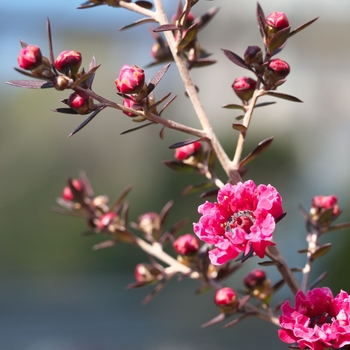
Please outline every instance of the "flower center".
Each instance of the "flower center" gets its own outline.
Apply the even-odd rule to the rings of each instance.
[[[326,323],[331,324],[332,324],[332,317],[329,313],[325,312],[323,312],[323,313],[312,318],[310,318],[309,327],[310,328],[314,328],[316,325],[321,326]]]
[[[227,232],[231,232],[233,228],[239,227],[243,229],[246,233],[250,233],[250,227],[254,224],[255,220],[255,218],[252,212],[248,210],[242,210],[244,211],[239,211],[235,213],[230,217],[225,226],[225,231]]]

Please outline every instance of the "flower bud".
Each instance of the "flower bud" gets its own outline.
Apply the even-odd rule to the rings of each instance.
[[[123,106],[128,107],[126,108],[131,108],[133,109],[135,104],[137,104],[136,102],[130,99],[126,98],[124,98],[123,102]],[[130,117],[136,117],[136,115],[130,112],[124,111],[122,112]]]
[[[192,156],[196,153],[200,151],[202,147],[200,142],[198,141],[192,143],[175,149],[175,158],[179,160],[183,160],[187,159]]]
[[[160,61],[164,61],[169,60],[173,57],[172,56],[169,46],[166,43],[162,44],[158,42],[156,42],[152,45],[151,50],[151,55],[157,62]]]
[[[270,281],[271,280],[267,279],[265,271],[264,271],[260,269],[254,269],[245,276],[244,281],[244,285],[247,287],[248,293],[261,300],[265,300],[269,294],[270,292]]]
[[[287,16],[282,12],[273,12],[267,16],[265,20],[266,22],[266,29],[267,37],[270,38],[276,33],[281,30],[285,28],[289,27],[289,22]]]
[[[232,288],[228,287],[224,287],[216,291],[214,298],[215,304],[219,307],[221,312],[224,313],[231,313],[236,310],[238,302],[236,293],[235,292]]]
[[[149,264],[146,264],[140,263],[136,265],[134,273],[135,279],[137,282],[144,283],[155,281],[157,278],[157,276],[161,274],[161,271],[157,268]]]
[[[70,95],[68,99],[68,106],[73,109],[80,114],[87,114],[91,112],[90,105],[90,99],[88,95],[81,91],[76,91]]]
[[[100,217],[98,219],[96,226],[98,230],[103,231],[108,231],[113,232],[115,231],[114,224],[118,222],[119,222],[119,218],[116,212],[109,212],[105,214],[104,214]]]
[[[66,73],[69,68],[74,75],[78,70],[80,66],[82,61],[82,57],[80,52],[75,51],[65,50],[60,53],[57,57],[54,64],[56,69],[60,72],[62,73]]]
[[[249,99],[253,96],[257,81],[249,77],[241,77],[236,79],[235,80],[232,85],[232,87],[237,96],[244,101],[249,101]]]
[[[115,81],[116,87],[119,92],[123,94],[134,94],[140,92],[143,88],[145,84],[145,79],[144,70],[143,70],[135,65],[134,66],[124,65],[121,70],[119,76]]]
[[[263,55],[260,47],[258,46],[248,46],[244,54],[244,60],[246,64],[254,68],[259,68],[263,62]]]
[[[26,47],[22,48],[17,58],[20,68],[27,70],[31,70],[36,68],[42,64],[42,56],[41,51],[39,47],[34,45],[27,45]]]
[[[290,72],[290,67],[288,63],[280,59],[276,58],[269,61],[266,66],[264,73],[264,76],[265,82],[269,88],[273,86],[276,83],[280,81],[284,82],[284,80],[288,75]]]
[[[68,201],[73,201],[74,199],[74,195],[72,192],[70,187],[69,186],[65,186],[62,193],[62,198]],[[83,183],[78,179],[73,179],[72,181],[72,185],[77,192],[79,192],[83,191]]]
[[[341,211],[338,205],[338,199],[334,194],[329,196],[315,196],[312,201],[312,206],[310,210],[310,215],[313,221],[323,226],[327,226],[331,224],[331,222],[335,220],[341,213]]]
[[[70,78],[64,75],[58,75],[54,80],[53,78],[53,82],[55,89],[60,91],[64,90],[68,88],[73,84],[73,80]]]
[[[156,237],[159,235],[161,227],[161,219],[159,215],[157,213],[153,212],[149,212],[144,214],[143,214],[138,217],[138,228],[149,238],[156,236]]]
[[[179,237],[174,241],[173,246],[177,254],[182,255],[193,255],[198,252],[199,248],[199,243],[197,239],[191,234],[186,234]]]

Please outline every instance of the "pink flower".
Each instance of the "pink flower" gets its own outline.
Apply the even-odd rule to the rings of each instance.
[[[219,190],[216,203],[206,202],[199,207],[198,211],[202,216],[198,223],[194,223],[194,231],[197,236],[206,243],[215,245],[216,248],[209,251],[209,256],[212,264],[217,265],[225,264],[228,260],[236,258],[242,251],[246,256],[251,250],[257,254],[260,258],[264,257],[267,247],[274,244],[272,241],[272,233],[275,229],[276,219],[280,217],[283,213],[282,204],[282,198],[275,188],[270,185],[259,185],[258,188],[252,180],[235,185],[227,184]]]
[[[289,301],[286,301],[281,308],[283,314],[280,318],[280,324],[282,328],[278,332],[280,339],[287,343],[293,343],[297,342],[300,348],[309,348],[315,350],[322,350],[328,348],[341,348],[350,343],[350,304],[349,295],[343,290],[334,298],[329,287],[318,288],[308,291],[306,295],[300,290],[295,297],[295,307],[292,308]]]

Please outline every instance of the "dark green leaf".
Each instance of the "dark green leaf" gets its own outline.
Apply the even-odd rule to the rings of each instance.
[[[255,109],[256,108],[262,107],[274,104],[276,104],[276,102],[262,102],[264,103],[259,103],[255,105]]]
[[[209,198],[207,197],[217,196],[218,194],[218,189],[215,189],[208,191],[201,194],[200,197],[201,198]]]
[[[331,248],[332,243],[327,243],[317,248],[313,254],[311,256],[313,260],[317,259],[325,255]]]
[[[149,1],[137,0],[139,1],[135,1],[135,4],[141,7],[146,9],[151,10],[153,6],[152,3],[148,2]]]
[[[58,112],[58,113],[71,114],[78,115],[78,113],[74,110],[70,108],[58,108],[54,109],[51,109],[51,111]]]

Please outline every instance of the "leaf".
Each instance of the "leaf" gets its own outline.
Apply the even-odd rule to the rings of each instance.
[[[318,19],[320,17],[317,17],[307,22],[296,28],[290,32],[289,37],[290,37],[296,34],[310,25]]]
[[[121,31],[135,27],[139,25],[141,25],[147,23],[154,23],[155,21],[154,19],[147,17],[148,18],[143,18],[138,20],[131,24],[124,26],[120,28],[119,27],[119,31]]]
[[[88,80],[92,77],[93,77],[95,73],[100,66],[101,65],[98,65],[88,71],[87,73],[84,73],[79,76],[74,83],[71,88],[72,89],[76,88],[77,86],[82,84],[84,82]]]
[[[164,288],[166,284],[174,275],[175,274],[170,274],[166,276],[165,276],[158,284],[151,293],[146,296],[142,302],[143,306],[144,305],[150,301],[154,297]]]
[[[269,105],[276,104],[276,102],[262,102],[264,103],[259,103],[255,105],[255,108],[267,106]]]
[[[114,201],[111,205],[110,208],[111,211],[115,211],[115,210],[124,200],[128,194],[132,189],[132,186],[130,185],[128,185]]]
[[[79,9],[83,9],[90,8],[102,5],[104,5],[104,3],[103,2],[97,3],[91,3],[89,0],[85,2],[78,7],[76,8]]]
[[[40,81],[34,80],[36,81],[24,80],[13,80],[6,82],[6,84],[18,87],[34,89],[38,89],[51,88],[53,87],[53,84],[50,82]]]
[[[24,41],[21,39],[20,38],[20,42],[21,48],[24,48],[28,46],[28,44]]]
[[[180,42],[177,47],[178,52],[182,52],[185,48],[187,46],[195,39],[198,33],[198,25],[195,23],[189,27],[184,36]]]
[[[267,91],[262,95],[267,95],[283,99],[288,100],[294,102],[302,102],[300,103],[304,102],[302,101],[296,97],[286,94],[278,92],[272,91]]]
[[[218,189],[213,189],[215,190],[208,191],[204,193],[203,192],[200,196],[200,198],[205,198],[215,196],[219,195],[218,194]]]
[[[308,290],[310,290],[317,286],[328,274],[327,270],[326,272],[322,273],[317,279],[310,284],[308,288],[310,289]]]
[[[350,224],[349,222],[347,223],[342,223],[331,226],[327,228],[325,232],[329,232],[334,231],[346,229],[350,228]]]
[[[206,182],[204,183],[203,183],[192,185],[187,186],[182,192],[182,195],[186,195],[195,193],[199,191],[201,191],[205,189],[213,186],[211,182]]]
[[[200,58],[195,61],[191,62],[190,62],[189,66],[191,67],[189,68],[196,68],[205,67],[216,63],[218,61],[209,59],[202,59]]]
[[[225,329],[229,327],[233,326],[237,324],[244,319],[250,316],[252,316],[252,314],[246,313],[246,314],[240,317],[239,317],[232,321],[226,324],[225,325],[224,327]]]
[[[269,147],[273,140],[273,137],[270,137],[260,142],[257,147],[240,162],[240,166],[238,167],[243,168],[247,164],[254,159]]]
[[[152,30],[157,33],[157,32],[170,31],[175,30],[179,30],[178,26],[177,26],[174,24],[164,24],[166,25],[162,25]]]
[[[54,109],[51,109],[51,111],[58,112],[58,113],[71,114],[78,115],[78,113],[74,110],[70,108],[58,108]]]
[[[240,115],[235,118],[237,120],[242,120],[244,117],[244,115]]]
[[[105,107],[99,107],[82,123],[74,130],[67,136],[70,137],[77,133],[79,131],[89,123],[98,113],[102,111]]]
[[[169,68],[171,64],[171,62],[160,69],[153,77],[150,81],[148,85],[148,89],[147,94],[148,94],[153,91],[155,87],[156,87],[163,77]]]
[[[54,65],[55,60],[54,56],[52,40],[51,26],[49,18],[47,18],[47,31],[49,47],[49,57],[52,68],[54,71],[55,73],[56,71],[56,69]]]
[[[99,250],[102,249],[111,247],[115,245],[116,243],[116,241],[112,240],[108,240],[97,244],[92,247],[93,251]]]
[[[163,226],[163,225],[165,221],[168,216],[169,212],[172,207],[174,203],[175,202],[171,201],[172,200],[168,201],[162,209],[159,215],[160,217],[161,226]]]
[[[153,113],[153,112],[158,105],[159,105],[171,95],[171,93],[168,93],[168,94],[158,101],[154,103],[154,104],[149,107],[149,111]]]
[[[258,265],[263,266],[274,266],[278,265],[278,262],[274,261],[262,261],[264,262],[259,262]]]
[[[177,96],[177,95],[173,96],[163,107],[160,111],[159,114],[160,117],[161,115],[166,108],[174,101]]]
[[[200,286],[195,290],[195,293],[196,295],[200,295],[205,293],[211,290],[212,288],[211,286],[207,284],[204,284]]]
[[[229,104],[221,106],[222,108],[231,109],[238,109],[244,111],[244,107],[240,105],[236,104]]]
[[[246,133],[247,129],[243,124],[232,124],[232,128],[238,131],[239,131],[244,134]]]
[[[248,70],[253,71],[251,67],[247,65],[243,59],[241,57],[234,53],[228,50],[222,49],[221,49],[225,55],[230,61],[239,66],[243,68],[248,69]]]
[[[127,130],[122,132],[121,134],[120,132],[120,135],[124,135],[125,134],[130,133],[143,128],[150,125],[155,124],[154,122],[151,122],[144,124],[140,126],[130,129]]]
[[[313,260],[317,259],[325,255],[331,248],[332,243],[326,243],[316,249],[314,253],[311,256]]]
[[[147,1],[143,1],[139,0],[140,1],[135,1],[135,4],[141,7],[146,9],[151,10],[153,7],[152,3],[151,3]]]
[[[202,29],[205,25],[209,23],[209,22],[216,14],[219,10],[221,8],[217,7],[212,7],[214,8],[209,9],[206,13],[201,16],[196,18],[193,23],[197,23],[198,27],[198,30]]]
[[[204,324],[201,325],[202,328],[206,328],[207,327],[215,324],[220,322],[224,320],[229,316],[227,315],[222,313],[220,314],[214,318]]]
[[[163,163],[171,169],[175,171],[184,172],[197,172],[199,171],[198,168],[192,165],[186,164],[180,161],[172,160],[167,160]]]
[[[268,48],[269,53],[273,53],[285,43],[289,37],[290,30],[290,26],[288,27],[283,29],[279,31],[271,38],[269,43]]]
[[[181,147],[197,142],[201,140],[201,138],[196,138],[194,139],[189,139],[182,141],[176,143],[169,146],[170,149],[175,149]]]
[[[265,16],[263,11],[259,3],[257,2],[256,14],[257,18],[258,26],[261,36],[265,39],[266,35],[265,29],[266,27]]]

